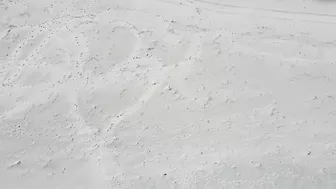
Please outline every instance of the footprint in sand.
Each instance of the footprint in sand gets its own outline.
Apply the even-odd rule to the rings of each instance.
[[[21,102],[25,110],[10,107],[5,120],[9,121],[13,117],[24,113],[25,117],[39,129],[44,124],[52,125],[61,123],[65,125],[72,123],[77,126],[82,125],[77,130],[85,128],[89,132],[83,132],[79,143],[83,143],[87,140],[91,144],[95,144],[99,146],[100,153],[95,154],[93,158],[96,162],[106,163],[107,158],[112,154],[107,152],[104,146],[113,136],[113,128],[140,110],[144,104],[148,102],[164,82],[172,69],[176,68],[172,65],[163,63],[160,54],[143,53],[149,44],[142,42],[142,30],[124,20],[113,20],[108,15],[102,16],[85,17],[69,21],[53,31],[36,31],[32,37],[26,39],[22,49],[13,55],[18,66],[7,80],[7,84],[16,84],[12,86],[32,94],[39,94],[39,98],[33,95]],[[181,52],[185,55],[181,61],[191,61],[190,57],[199,55],[200,40],[196,40],[196,49],[192,43],[189,52]],[[34,115],[39,115],[44,112],[44,119],[37,123]],[[180,67],[182,72],[188,72],[189,67],[187,63]],[[60,130],[46,131],[45,135],[65,132]],[[111,167],[103,169],[104,174],[109,174]],[[169,41],[171,37],[167,34],[164,39]],[[182,44],[182,49],[189,44]],[[56,123],[48,121],[53,119]],[[101,131],[101,135],[95,134]],[[84,149],[89,152],[93,150]],[[163,57],[168,61],[168,57]]]

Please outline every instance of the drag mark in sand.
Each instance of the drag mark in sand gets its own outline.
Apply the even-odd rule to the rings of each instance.
[[[191,8],[196,8],[197,10],[201,10],[219,13],[222,14],[238,16],[249,17],[265,18],[275,20],[292,21],[296,21],[312,23],[329,24],[336,24],[336,15],[332,14],[327,14],[308,12],[284,11],[286,10],[271,9],[263,8],[248,6],[244,6],[231,4],[227,4],[208,1],[201,0],[197,0],[192,3],[182,3],[176,2],[172,0],[160,0],[160,2],[178,5],[179,6],[185,6]]]

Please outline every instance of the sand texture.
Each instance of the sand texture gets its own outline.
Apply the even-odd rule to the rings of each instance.
[[[9,189],[336,189],[336,1],[326,0],[83,0],[0,0],[0,189]]]

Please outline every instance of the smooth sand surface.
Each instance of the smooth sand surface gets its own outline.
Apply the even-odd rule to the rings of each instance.
[[[0,189],[172,189],[332,189],[336,187],[336,1],[324,0],[112,0],[1,0],[0,8]]]

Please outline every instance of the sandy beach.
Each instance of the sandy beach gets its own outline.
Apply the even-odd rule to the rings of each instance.
[[[0,189],[217,189],[336,189],[336,1],[324,0],[145,0],[1,0],[0,8]]]

